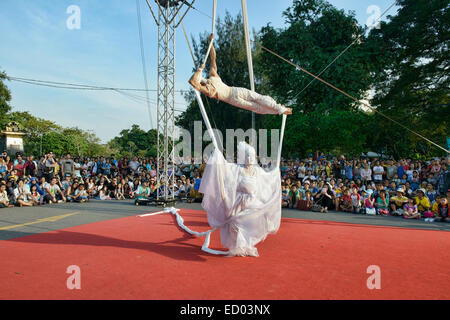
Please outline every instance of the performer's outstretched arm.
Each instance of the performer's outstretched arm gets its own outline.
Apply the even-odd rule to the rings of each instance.
[[[190,79],[189,82],[195,89],[202,92],[202,87],[200,83],[200,78],[204,68],[204,65],[202,65],[194,74]]]
[[[214,98],[213,94],[210,91],[211,87],[207,85],[207,83],[203,81],[201,81],[201,75],[206,65],[202,65],[195,73],[191,78],[189,82],[196,90],[202,93],[211,98]]]
[[[212,43],[211,51],[210,53],[211,63],[210,74],[209,72],[210,77],[219,77],[218,72],[216,60],[216,52],[214,47],[214,43]],[[213,41],[214,37],[214,34],[211,34],[210,38],[210,42]]]

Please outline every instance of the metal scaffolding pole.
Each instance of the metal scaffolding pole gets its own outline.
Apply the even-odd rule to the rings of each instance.
[[[167,202],[174,201],[175,197],[174,193],[175,179],[174,161],[175,131],[175,33],[176,29],[195,1],[165,0],[155,0],[158,10],[158,18],[157,18],[150,2],[146,1],[158,27],[158,76],[157,127],[157,182],[163,188],[158,188],[157,193],[157,201]],[[184,6],[188,7],[181,16],[179,14]]]
[[[174,93],[175,77],[175,19],[171,19],[176,12],[176,7],[168,6],[159,11],[158,44],[158,102],[157,106],[158,130],[157,148],[158,152],[157,161],[158,161],[157,178],[158,182],[165,187],[158,189],[157,196],[158,200],[174,200],[174,194],[175,174],[173,167],[174,134],[175,125],[174,122],[174,107],[175,97]],[[173,20],[168,24],[165,22]]]

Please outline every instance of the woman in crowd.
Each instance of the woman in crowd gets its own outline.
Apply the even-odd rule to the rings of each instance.
[[[375,204],[375,200],[373,197],[373,192],[370,188],[365,194],[363,197],[364,203],[364,208],[365,214],[376,214]]]
[[[125,200],[124,190],[124,186],[121,181],[121,183],[119,183],[115,189],[114,193],[115,199],[120,200]]]
[[[321,206],[321,211],[319,212],[326,213],[327,213],[329,209],[331,209],[333,202],[334,195],[332,189],[331,191],[331,186],[328,182],[324,187],[318,189],[322,190],[316,195],[315,200],[316,198],[316,203]]]
[[[74,183],[70,185],[68,189],[66,191],[65,195],[68,202],[71,202],[75,200],[75,193],[78,188],[79,184],[76,182],[74,182]]]
[[[372,179],[372,171],[369,166],[369,164],[366,164],[364,168],[360,170],[361,177],[364,184],[365,185],[367,185],[367,183],[370,183]]]
[[[352,210],[353,214],[359,214],[361,211],[361,196],[359,195],[357,187],[353,187],[352,190],[353,191],[350,197],[351,197],[352,205]]]
[[[96,188],[94,178],[93,179],[92,177],[87,180],[86,190],[89,197],[96,197],[98,190]]]
[[[36,184],[32,184],[30,188],[31,198],[33,205],[35,205],[36,206],[41,204],[41,195],[38,190],[38,185]]]
[[[377,197],[375,205],[377,209],[379,215],[388,216],[389,214],[389,195],[385,190],[381,190],[379,193],[379,196]]]
[[[111,199],[108,194],[108,189],[106,185],[104,187],[103,184],[100,190],[99,189],[99,194],[97,198],[95,199],[102,200],[111,200]]]

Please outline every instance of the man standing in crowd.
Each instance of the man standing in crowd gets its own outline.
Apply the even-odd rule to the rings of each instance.
[[[56,162],[54,158],[53,159],[53,154],[51,151],[49,154],[45,155],[44,160],[43,159],[45,173],[46,179],[50,181],[54,176],[55,172]]]
[[[37,166],[35,161],[34,160],[34,156],[32,155],[28,157],[27,156],[27,160],[25,164],[25,175],[31,177],[35,177],[36,173]]]
[[[445,195],[450,187],[450,170],[447,169],[447,165],[446,163],[442,163],[440,172],[437,180],[438,182],[438,191],[440,195]]]
[[[69,154],[68,153],[65,157],[65,159],[61,161],[61,168],[62,176],[65,177],[74,177],[74,162],[71,158],[71,155]]]
[[[129,168],[131,172],[129,172],[133,175],[137,175],[140,164],[137,160],[138,160],[137,157],[134,157],[129,163]]]
[[[373,168],[373,172],[374,182],[377,183],[381,183],[383,179],[384,170],[385,169],[381,166],[380,161],[376,161],[375,165]]]

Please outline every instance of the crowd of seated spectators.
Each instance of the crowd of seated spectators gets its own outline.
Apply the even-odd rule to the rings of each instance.
[[[344,156],[336,157],[326,157],[323,153],[314,158],[283,160],[280,167],[282,186],[282,206],[286,208],[321,212],[325,213],[332,210],[358,214],[403,216],[408,219],[419,219],[448,221],[449,173],[448,166],[450,162],[449,158],[420,161],[408,159],[395,160],[391,159],[365,158],[348,160]],[[157,183],[156,158],[117,158],[113,155],[109,157],[72,157],[68,154],[58,157],[51,152],[38,158],[17,154],[13,159],[4,151],[0,158],[0,208],[16,206],[22,207],[65,202],[87,202],[91,199],[106,200],[116,200],[133,199],[135,203],[155,199],[158,194],[165,194],[164,185]],[[179,164],[169,163],[169,175],[174,174],[173,197],[190,202],[201,201],[202,196],[198,191],[205,165],[192,163]],[[271,165],[265,162],[261,166],[266,169]],[[167,188],[170,196],[173,188]]]
[[[136,202],[145,199],[155,199],[158,192],[164,195],[164,186],[156,182],[156,160],[150,157],[143,159],[136,157],[131,159],[123,158],[116,159],[114,155],[110,157],[76,157],[72,158],[70,154],[57,157],[51,152],[37,159],[32,156],[25,157],[21,154],[17,154],[13,160],[5,151],[0,157],[0,208],[17,206],[22,207],[67,202],[87,202],[91,199],[106,200],[117,200],[132,199]],[[189,201],[201,201],[201,196],[198,191],[201,174],[204,169],[204,165],[187,164],[180,166],[170,164],[169,175],[172,175],[171,170],[176,170],[173,196],[177,199]],[[172,188],[168,188],[171,193]]]
[[[315,159],[311,155],[308,159],[284,161],[281,166],[282,182],[282,205],[286,208],[321,212],[325,213],[331,210],[358,214],[402,216],[406,219],[424,219],[428,221],[449,221],[448,211],[449,187],[449,158],[435,159],[428,161],[417,161],[410,159],[402,159],[398,161],[391,159],[382,160],[377,158],[347,159],[343,156],[331,159],[322,154]]]

